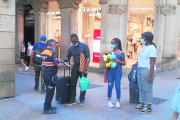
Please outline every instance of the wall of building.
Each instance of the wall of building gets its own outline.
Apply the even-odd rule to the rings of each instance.
[[[8,1],[1,0],[0,3],[0,34],[1,38],[0,45],[0,83],[0,98],[10,97],[14,96],[15,86],[15,0],[13,1],[8,0]]]

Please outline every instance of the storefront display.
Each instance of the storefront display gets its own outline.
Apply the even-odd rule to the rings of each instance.
[[[51,1],[53,2],[49,2],[48,6],[47,19],[47,30],[46,28],[47,34],[47,38],[50,39],[54,39],[56,42],[56,48],[55,52],[57,55],[59,60],[60,58],[60,51],[61,35],[61,15],[58,3],[55,1]]]
[[[83,0],[80,6],[82,17],[82,23],[79,24],[82,24],[82,34],[81,41],[88,45],[90,50],[91,58],[91,60],[90,65],[94,63],[98,63],[99,65],[100,59],[100,43],[101,21],[101,8],[99,2],[97,0],[93,0],[89,1]]]

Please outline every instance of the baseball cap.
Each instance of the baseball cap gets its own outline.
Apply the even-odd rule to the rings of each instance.
[[[46,35],[41,35],[40,38],[41,40],[45,41],[46,39]]]

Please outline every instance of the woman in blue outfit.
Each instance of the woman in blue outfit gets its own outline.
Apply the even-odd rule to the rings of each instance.
[[[115,85],[117,98],[116,107],[119,108],[120,106],[121,90],[121,86],[120,88],[121,83],[122,71],[122,65],[125,65],[125,56],[122,50],[121,43],[120,39],[116,38],[114,38],[113,40],[112,38],[111,45],[111,49],[112,47],[113,51],[109,53],[112,54],[113,54],[117,57],[113,61],[117,63],[116,67],[115,68],[111,68],[111,66],[108,70],[108,106],[112,108],[113,106],[114,108],[114,106],[111,101],[112,90],[113,88],[114,82],[115,80]]]

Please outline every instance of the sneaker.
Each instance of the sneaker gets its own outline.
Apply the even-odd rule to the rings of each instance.
[[[22,68],[19,68],[19,71],[22,71]]]
[[[43,114],[55,114],[56,112],[56,110],[48,109],[50,110],[43,110]]]
[[[25,68],[25,72],[26,71],[30,68],[26,66]]]
[[[141,104],[138,104],[135,108],[134,110],[136,111],[141,110],[144,108]]]
[[[120,102],[117,101],[116,104],[116,108],[120,108]]]
[[[46,93],[45,89],[41,89],[41,94],[42,94]]]
[[[75,102],[70,102],[65,105],[70,106],[71,106],[77,103]]]
[[[85,102],[84,101],[80,101],[80,105],[83,105],[81,106],[85,105]]]
[[[39,88],[38,87],[34,87],[34,90],[39,91]]]
[[[115,107],[114,106],[110,100],[108,103],[108,106],[111,108]]]
[[[53,110],[57,110],[57,107],[55,107],[51,106],[50,109]]]
[[[152,113],[152,109],[146,108],[144,108],[141,112],[140,114],[147,114]]]

